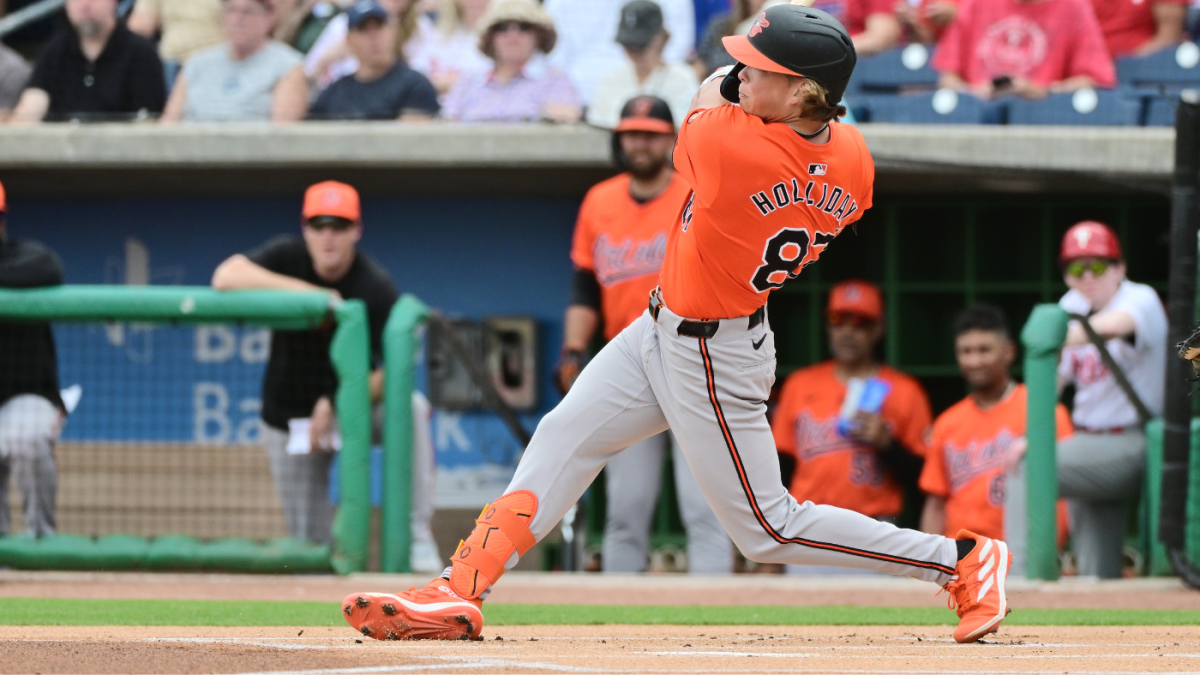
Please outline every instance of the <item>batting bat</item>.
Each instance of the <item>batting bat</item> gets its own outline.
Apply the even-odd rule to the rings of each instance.
[[[790,4],[795,5],[810,7],[814,4],[815,0],[791,0]]]

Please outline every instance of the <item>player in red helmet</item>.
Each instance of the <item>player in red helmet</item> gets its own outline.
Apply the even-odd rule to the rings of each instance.
[[[1072,526],[1072,543],[1080,576],[1121,578],[1126,501],[1138,495],[1145,464],[1145,436],[1136,406],[1106,366],[1079,321],[1071,321],[1059,368],[1059,386],[1074,385],[1073,437],[1060,441],[1057,447],[1059,494],[1068,500]],[[1058,303],[1069,313],[1086,316],[1089,324],[1105,341],[1105,347],[1144,405],[1153,416],[1162,414],[1166,356],[1167,318],[1161,301],[1152,287],[1127,280],[1123,253],[1117,235],[1105,224],[1085,220],[1070,227],[1063,238],[1059,263],[1069,290]],[[1017,560],[1012,573],[1023,577],[1026,523],[1024,463],[1009,480],[1004,527]]]

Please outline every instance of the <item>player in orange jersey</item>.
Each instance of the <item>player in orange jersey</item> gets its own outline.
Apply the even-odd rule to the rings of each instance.
[[[564,321],[564,344],[553,382],[565,396],[583,366],[585,352],[602,321],[605,340],[611,340],[646,311],[647,296],[657,285],[669,230],[691,190],[672,169],[669,162],[677,130],[668,102],[654,96],[637,96],[626,103],[613,136],[614,160],[628,170],[591,188],[585,197],[577,221],[571,256],[576,269],[571,302]],[[668,431],[631,445],[606,464],[606,515],[602,559],[604,572],[646,572],[651,521],[659,495],[665,454],[671,445],[676,492],[687,539],[687,564],[689,573],[708,574],[730,573],[733,559],[731,542],[697,486],[685,459]]]
[[[933,426],[920,486],[928,495],[920,525],[924,531],[934,533],[956,532],[964,528],[991,538],[1004,537],[1005,473],[1019,458],[1025,442],[1027,402],[1026,388],[1010,379],[1009,370],[1015,358],[1015,348],[1003,313],[995,307],[979,305],[963,310],[955,322],[955,352],[959,368],[971,391],[969,395],[939,416]],[[1059,439],[1072,434],[1072,426],[1065,408],[1060,404],[1055,412]]]
[[[849,509],[880,520],[894,522],[904,506],[900,478],[914,485],[920,473],[931,416],[928,399],[917,380],[877,362],[874,353],[883,332],[883,301],[879,288],[867,281],[851,280],[835,285],[830,294],[826,315],[832,359],[791,373],[783,385],[772,425],[778,452],[795,463],[788,491],[797,499]],[[842,417],[850,383],[858,391],[871,385],[887,389],[885,399],[876,411],[857,410],[849,419]]]
[[[822,11],[780,4],[760,13],[747,35],[725,38],[724,44],[739,65],[703,84],[683,125],[674,153],[674,165],[693,192],[670,231],[658,291],[651,294],[649,309],[613,339],[589,363],[561,403],[542,419],[505,494],[485,508],[443,574],[424,588],[396,594],[352,594],[342,604],[347,621],[365,635],[380,638],[480,638],[483,600],[492,584],[560,520],[611,458],[633,443],[671,428],[704,496],[740,550],[756,562],[844,566],[909,576],[945,586],[961,616],[954,639],[969,643],[996,629],[1007,613],[1005,585],[1011,560],[1005,542],[964,531],[951,538],[898,528],[851,511],[794,500],[783,486],[765,403],[774,380],[775,349],[765,310],[768,294],[816,260],[830,241],[871,206],[874,165],[857,129],[836,121],[846,110],[839,104],[857,58],[846,28]]]

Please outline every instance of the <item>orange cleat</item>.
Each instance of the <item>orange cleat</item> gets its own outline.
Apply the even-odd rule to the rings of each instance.
[[[365,636],[381,640],[431,639],[436,640],[480,640],[483,623],[480,600],[465,600],[453,592],[445,579],[437,578],[420,590],[413,588],[400,594],[362,593],[348,595],[342,603],[344,616],[349,624]]]
[[[948,607],[956,610],[961,621],[954,632],[954,639],[960,643],[974,642],[988,634],[996,632],[1009,611],[1005,591],[1008,570],[1012,563],[1012,557],[1003,541],[981,536],[961,529],[956,539],[974,539],[976,544],[969,554],[958,562],[955,576],[942,588],[950,593]]]

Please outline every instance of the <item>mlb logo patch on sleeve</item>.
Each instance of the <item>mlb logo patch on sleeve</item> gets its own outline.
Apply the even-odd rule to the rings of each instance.
[[[810,176],[819,176],[827,174],[827,165],[825,164],[813,163],[808,166],[808,172]]]

